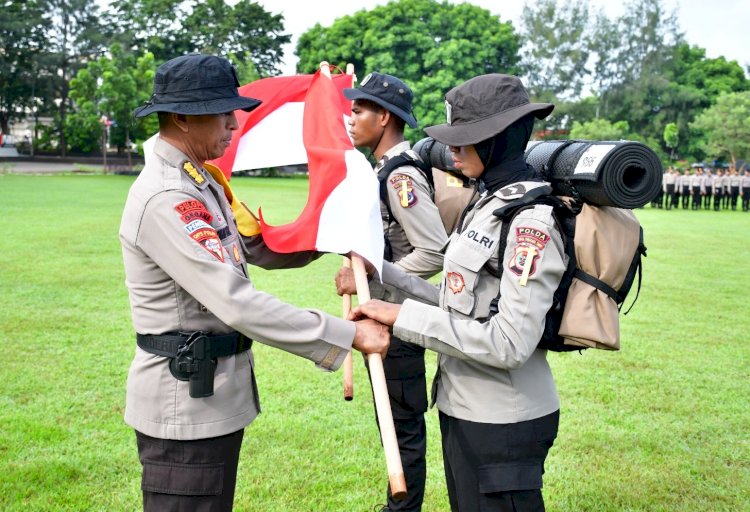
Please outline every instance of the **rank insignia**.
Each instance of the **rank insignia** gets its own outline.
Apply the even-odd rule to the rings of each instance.
[[[190,161],[186,161],[182,163],[182,168],[186,173],[189,176],[195,181],[195,183],[199,185],[205,182],[205,178],[195,167]]]
[[[464,279],[461,273],[455,272],[449,272],[446,277],[446,279],[449,289],[455,294],[460,293],[464,289],[465,285]]]
[[[409,176],[401,174],[394,174],[389,180],[392,186],[398,191],[399,203],[403,208],[409,208],[417,203],[417,197],[415,193],[412,181]]]

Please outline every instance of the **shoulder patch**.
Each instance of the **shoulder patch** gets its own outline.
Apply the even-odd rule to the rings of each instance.
[[[195,220],[202,220],[209,224],[213,220],[213,216],[209,212],[203,203],[197,200],[189,200],[176,204],[174,207],[183,222],[187,224]]]
[[[537,263],[542,251],[550,239],[550,235],[540,229],[524,226],[519,226],[515,228],[516,234],[516,245],[507,266],[511,272],[520,277],[519,285],[526,286],[529,278],[535,273],[537,267]]]
[[[497,193],[501,198],[506,199],[514,199],[523,196],[527,191],[526,187],[522,184],[519,183],[515,183],[499,190]]]
[[[186,174],[198,185],[204,184],[205,180],[204,176],[200,173],[190,161],[186,160],[181,165],[181,167]]]
[[[409,208],[415,205],[418,200],[414,190],[414,186],[411,177],[407,175],[393,173],[389,179],[389,183],[398,191],[399,199],[399,203],[402,208]]]

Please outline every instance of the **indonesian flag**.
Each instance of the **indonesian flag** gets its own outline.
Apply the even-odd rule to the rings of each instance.
[[[232,172],[255,169],[307,163],[307,154],[303,141],[303,115],[306,96],[315,75],[298,75],[265,78],[246,84],[238,89],[240,95],[262,100],[261,106],[249,112],[239,110],[234,111],[240,128],[235,132],[230,146],[222,157],[211,162],[221,169],[229,179]],[[353,75],[338,74],[333,76],[332,81],[338,92],[353,85]],[[351,112],[351,102],[340,93],[334,107],[342,117],[348,117]]]
[[[261,208],[259,212],[262,235],[267,246],[276,252],[287,253],[312,250],[342,254],[354,251],[372,264],[380,275],[382,268],[384,243],[380,213],[379,184],[372,167],[363,154],[354,148],[347,132],[344,115],[350,113],[350,102],[344,98],[341,90],[352,85],[352,75],[337,75],[332,78],[318,72],[314,75],[267,78],[240,88],[240,93],[262,100],[263,104],[249,113],[236,111],[240,128],[236,131],[231,145],[223,157],[213,162],[220,168],[236,170],[304,162],[308,162],[309,190],[307,204],[298,218],[288,225],[272,226],[264,222]],[[305,154],[301,160],[295,155],[298,136]]]

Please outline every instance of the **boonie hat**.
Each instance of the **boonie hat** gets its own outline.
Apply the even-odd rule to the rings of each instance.
[[[391,75],[375,72],[367,75],[361,82],[358,88],[344,88],[343,93],[348,100],[364,99],[376,103],[405,121],[412,128],[417,128],[418,124],[412,112],[412,106],[413,94],[410,88],[401,80]]]
[[[532,113],[539,119],[547,117],[555,107],[551,103],[531,103],[527,92],[518,77],[501,74],[488,74],[475,77],[452,89],[444,97],[448,123],[424,128],[427,134],[440,142],[452,146],[465,146],[475,144],[491,137],[503,131],[516,121]]]
[[[239,110],[249,111],[257,107],[262,101],[253,98],[240,96],[237,89],[239,84],[234,67],[227,59],[210,55],[190,54],[172,59],[161,65],[155,73],[153,95],[147,103],[134,111],[135,117],[143,117],[155,112],[169,112],[188,115],[196,115],[219,114]]]

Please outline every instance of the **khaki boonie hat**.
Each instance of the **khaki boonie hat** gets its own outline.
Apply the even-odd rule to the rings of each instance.
[[[518,77],[501,74],[488,74],[475,77],[452,89],[444,96],[448,123],[424,128],[427,134],[440,142],[452,146],[467,146],[483,141],[503,131],[516,121],[532,113],[539,119],[547,117],[555,107],[551,103],[531,103],[527,92]]]

